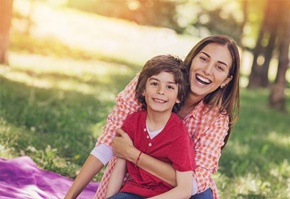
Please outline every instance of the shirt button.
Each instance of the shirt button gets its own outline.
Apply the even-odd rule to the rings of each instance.
[[[147,136],[146,136],[148,140],[149,138],[148,134]]]
[[[148,131],[146,129],[146,128],[144,128],[144,132]]]
[[[152,145],[152,143],[149,143],[148,146],[151,147]]]

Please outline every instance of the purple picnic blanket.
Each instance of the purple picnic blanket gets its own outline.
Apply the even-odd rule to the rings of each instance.
[[[22,199],[62,199],[72,184],[73,180],[55,173],[43,170],[37,167],[36,163],[28,156],[23,156],[8,160],[0,158],[0,199],[9,199],[13,198]],[[98,186],[98,182],[90,182],[86,188],[80,195],[77,199],[92,199],[96,191]]]

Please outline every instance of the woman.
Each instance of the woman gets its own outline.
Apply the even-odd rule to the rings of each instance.
[[[211,175],[217,171],[222,148],[226,145],[232,126],[239,116],[239,80],[240,60],[237,46],[231,38],[221,35],[214,35],[205,38],[195,45],[184,60],[189,72],[190,88],[190,94],[178,113],[183,120],[195,145],[194,151],[196,156],[196,168],[193,172],[193,190],[192,199],[211,198],[218,198],[217,189]],[[119,136],[115,137],[116,133],[116,129],[120,128],[124,119],[130,114],[139,110],[141,106],[134,97],[134,89],[136,85],[138,76],[136,76],[118,96],[116,105],[112,112],[108,117],[107,123],[104,129],[104,133],[100,136],[96,147],[88,158],[68,193],[66,198],[75,198],[94,176],[113,155],[110,146],[111,142],[115,156],[125,159],[134,163],[138,157],[140,151],[135,148],[127,135],[118,129]],[[175,172],[171,166],[147,155],[145,153],[138,161],[138,166],[168,183],[175,186]],[[96,198],[100,199],[104,197],[110,174],[115,163],[115,158],[108,165],[96,194]]]

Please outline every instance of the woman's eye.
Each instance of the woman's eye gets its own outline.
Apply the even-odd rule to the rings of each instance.
[[[206,58],[202,56],[199,58],[203,61],[206,61]]]
[[[217,69],[221,71],[224,71],[224,68],[221,66],[217,66]]]

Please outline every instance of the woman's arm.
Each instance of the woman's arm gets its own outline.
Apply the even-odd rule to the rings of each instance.
[[[89,155],[89,156],[86,161],[82,167],[80,172],[77,177],[74,181],[68,192],[65,197],[65,199],[75,199],[83,190],[92,179],[101,169],[104,166],[101,161],[96,158],[92,155]]]
[[[167,163],[164,162],[143,153],[138,161],[138,167],[139,167],[148,172],[156,176],[162,180],[173,186],[176,186],[176,173],[171,164]],[[115,156],[125,159],[135,164],[140,151],[134,147],[132,142],[130,138],[125,132],[120,129],[116,129],[119,135],[114,138],[112,142],[112,146],[113,150]]]
[[[122,185],[126,171],[126,160],[119,158],[118,158],[111,175],[110,178],[109,183],[107,189],[105,198],[107,198],[114,195],[114,194],[118,193]]]
[[[221,156],[221,148],[224,142],[223,140],[227,134],[228,126],[229,122],[228,121],[228,117],[225,115],[220,115],[205,131],[197,132],[195,139],[199,140],[195,143],[195,149],[196,163],[197,167],[195,170],[193,175],[198,185],[198,193],[202,192],[209,188],[215,189],[216,185],[213,183],[212,176],[218,169],[218,163]]]
[[[177,171],[176,172],[177,186],[170,190],[162,194],[153,197],[147,198],[150,199],[189,199],[192,193],[192,171],[181,172]]]

